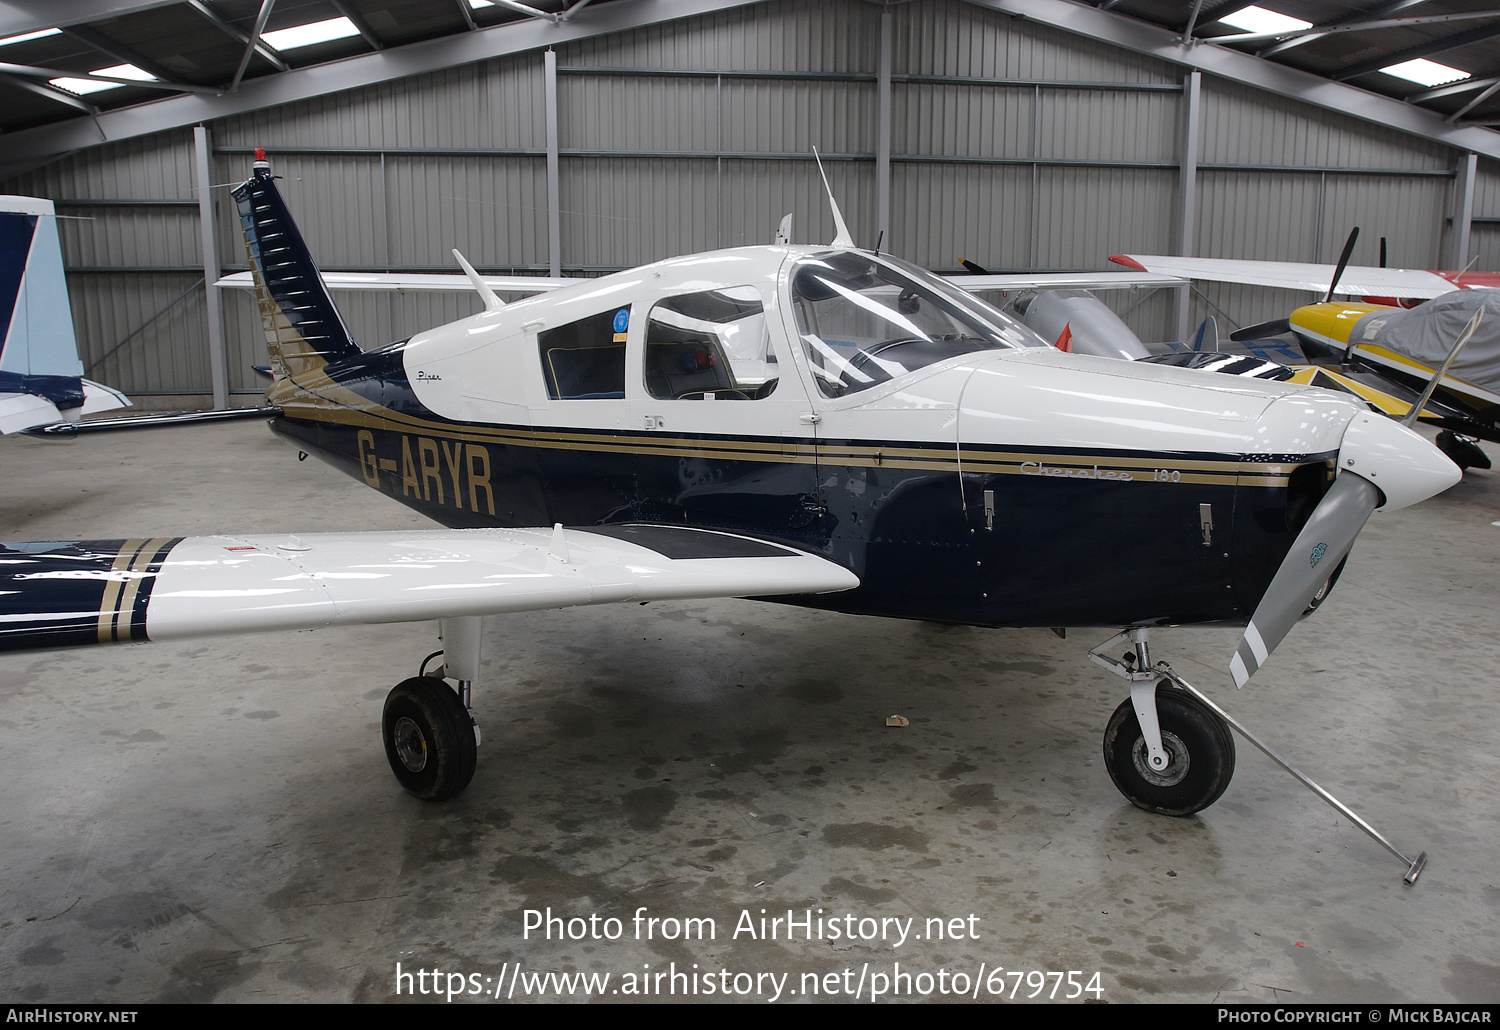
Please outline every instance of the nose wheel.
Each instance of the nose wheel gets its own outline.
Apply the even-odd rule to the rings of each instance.
[[[1235,766],[1235,746],[1229,727],[1202,702],[1180,690],[1157,689],[1156,702],[1162,748],[1168,758],[1164,769],[1153,768],[1133,702],[1127,699],[1113,713],[1102,741],[1106,766],[1115,785],[1132,804],[1149,811],[1174,816],[1190,815],[1213,804],[1229,785]]]
[[[444,680],[420,675],[404,681],[391,690],[385,703],[381,728],[390,767],[403,788],[423,800],[442,801],[459,795],[471,781],[478,761],[475,722],[455,691]]]

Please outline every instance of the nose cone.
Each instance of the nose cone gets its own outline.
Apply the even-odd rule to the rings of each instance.
[[[1440,493],[1457,483],[1462,477],[1462,471],[1434,445],[1416,432],[1388,418],[1370,413],[1361,413],[1351,421],[1345,433],[1338,461],[1339,470],[1362,476],[1377,487],[1383,495],[1383,502],[1376,510],[1394,510],[1414,504]]]

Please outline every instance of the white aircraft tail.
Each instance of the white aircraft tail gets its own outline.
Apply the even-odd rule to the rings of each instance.
[[[42,198],[0,196],[0,434],[131,404],[121,393],[81,377],[85,370],[79,357],[69,302],[53,202]]]

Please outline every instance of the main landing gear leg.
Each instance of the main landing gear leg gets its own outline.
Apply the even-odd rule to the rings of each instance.
[[[422,673],[400,683],[387,695],[381,728],[388,760],[397,779],[407,791],[424,800],[443,801],[456,796],[466,788],[475,772],[480,731],[470,712],[472,682],[477,678],[483,620],[479,616],[441,620],[440,628],[445,664],[436,675]],[[445,681],[449,676],[459,682],[456,691]]]
[[[1226,790],[1235,765],[1231,727],[1406,865],[1405,884],[1414,885],[1428,860],[1425,852],[1410,860],[1369,824],[1314,781],[1307,777],[1170,668],[1166,662],[1150,662],[1147,628],[1125,630],[1089,652],[1089,659],[1131,682],[1131,699],[1121,704],[1109,721],[1104,740],[1104,755],[1112,779],[1129,801],[1141,808],[1165,814],[1186,815],[1210,806]],[[1117,660],[1102,653],[1128,640],[1135,648]],[[1164,683],[1175,689],[1157,691]]]

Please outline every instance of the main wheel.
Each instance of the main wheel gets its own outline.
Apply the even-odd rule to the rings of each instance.
[[[1156,704],[1164,749],[1169,759],[1166,769],[1157,771],[1150,766],[1148,751],[1132,702],[1128,699],[1115,710],[1104,735],[1103,752],[1108,772],[1120,792],[1137,807],[1160,814],[1186,816],[1208,807],[1220,797],[1230,782],[1235,764],[1235,747],[1228,725],[1201,701],[1184,691],[1159,687],[1156,693]]]
[[[382,728],[386,753],[394,775],[407,791],[424,800],[440,801],[455,797],[464,790],[471,780],[477,764],[477,750],[473,720],[456,693],[441,679],[420,676],[403,681],[391,690],[384,705]]]

